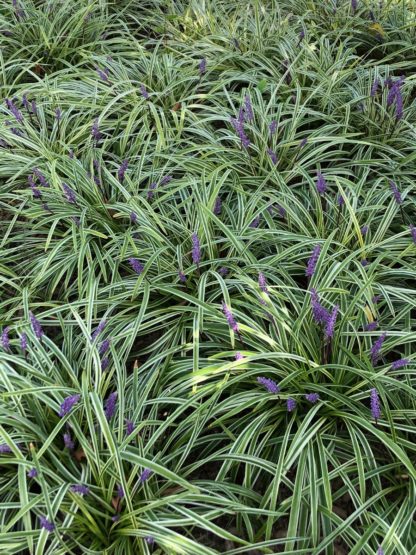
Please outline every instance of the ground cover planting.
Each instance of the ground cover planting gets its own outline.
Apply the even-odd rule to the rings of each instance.
[[[414,1],[286,0],[0,0],[0,552],[5,554],[208,555],[255,555],[277,553],[304,555],[415,555],[416,435],[415,347],[416,335],[416,9]]]

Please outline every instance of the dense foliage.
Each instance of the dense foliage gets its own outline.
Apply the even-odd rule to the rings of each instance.
[[[416,554],[415,497],[416,473],[415,394],[416,277],[416,13],[414,1],[252,0],[0,0],[0,179],[1,249],[0,268],[0,552],[6,554],[266,554],[270,553],[339,555]]]

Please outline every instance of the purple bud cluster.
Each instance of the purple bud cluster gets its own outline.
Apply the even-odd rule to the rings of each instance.
[[[64,189],[64,194],[68,202],[72,204],[76,204],[77,203],[76,196],[75,192],[65,183],[62,183],[63,191]]]
[[[306,272],[305,272],[307,277],[311,278],[314,274],[321,250],[321,249],[320,245],[316,245],[313,250],[312,254],[309,259],[308,262]]]
[[[124,179],[126,170],[127,170],[128,165],[128,161],[129,160],[125,159],[120,166],[117,173],[118,177],[118,180],[122,183]]]
[[[106,417],[108,421],[114,416],[116,409],[118,394],[117,392],[112,392],[109,396],[106,401],[104,411]]]
[[[228,324],[231,329],[236,333],[239,333],[239,328],[237,323],[235,320],[231,310],[225,302],[223,302],[222,305],[222,309],[225,316]]]
[[[13,101],[6,98],[5,101],[6,105],[8,109],[19,123],[23,123],[23,116],[22,114],[16,106]]]
[[[257,377],[257,382],[265,387],[269,393],[275,394],[279,393],[280,389],[279,385],[273,380],[269,378],[263,377]]]
[[[32,312],[30,312],[29,315],[32,328],[36,338],[39,340],[41,340],[44,333],[40,323],[36,318]]]
[[[321,172],[317,172],[317,180],[316,184],[317,190],[320,195],[323,195],[326,191],[327,188],[326,181],[322,173]]]
[[[198,67],[200,75],[201,77],[206,71],[206,67],[207,63],[205,58],[202,58],[199,63]]]
[[[136,258],[132,257],[131,256],[128,260],[129,263],[131,267],[135,272],[135,273],[139,275],[143,272],[144,268],[143,264]]]
[[[147,100],[148,100],[150,96],[149,95],[144,84],[143,83],[140,87],[140,92],[144,99]]]
[[[377,389],[374,388],[370,390],[370,397],[371,413],[373,418],[376,422],[380,419],[381,415],[381,413],[379,397]]]
[[[93,333],[91,337],[91,341],[94,341],[104,330],[107,324],[106,320],[102,319],[96,329]]]
[[[80,399],[80,394],[77,394],[66,397],[60,406],[60,410],[58,414],[61,418],[68,414],[72,409],[79,401]]]
[[[89,494],[90,490],[87,486],[80,484],[76,484],[78,485],[74,485],[70,488],[72,492],[83,496]]]
[[[373,82],[371,89],[370,94],[371,97],[375,97],[377,93],[380,86],[380,81],[377,77]]]
[[[258,279],[258,283],[261,290],[263,292],[267,294],[268,294],[268,291],[266,279],[263,273],[261,272],[259,272]]]
[[[3,330],[1,336],[1,345],[3,349],[7,352],[11,351],[10,350],[10,346],[9,333],[10,329],[7,325]]]
[[[404,75],[394,81],[390,78],[387,79],[385,83],[389,90],[387,98],[387,107],[391,106],[395,103],[395,116],[398,121],[402,119],[403,115],[403,98],[401,88],[404,83]]]
[[[397,186],[394,182],[395,181],[390,180],[389,183],[391,189],[395,200],[397,204],[401,205],[403,201],[401,195],[401,194]]]
[[[381,357],[381,349],[384,341],[387,335],[385,331],[374,343],[371,348],[370,353],[370,354],[371,361],[374,367],[377,364]]]
[[[139,482],[142,483],[143,483],[148,480],[153,473],[151,469],[145,468],[141,474],[139,478]]]
[[[231,124],[236,132],[240,140],[243,147],[247,149],[250,145],[250,140],[245,133],[244,128],[244,121],[241,121],[241,118],[233,118],[233,116],[230,120]]]
[[[199,265],[201,258],[201,253],[200,242],[197,234],[193,232],[192,237],[192,260],[194,264]]]

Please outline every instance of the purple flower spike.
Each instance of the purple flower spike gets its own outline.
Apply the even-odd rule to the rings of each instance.
[[[206,71],[206,59],[204,58],[202,58],[199,63],[198,67],[200,75],[201,77]]]
[[[43,528],[48,531],[46,532],[52,533],[55,528],[55,526],[53,522],[49,521],[46,517],[42,516],[40,516],[39,519],[42,528]]]
[[[104,330],[107,324],[106,320],[102,319],[96,329],[93,333],[91,337],[91,341],[94,341]]]
[[[32,479],[38,476],[38,472],[37,472],[36,468],[31,468],[27,474],[28,478],[30,478]]]
[[[186,281],[186,275],[182,272],[184,271],[179,270],[178,272],[179,280],[183,283],[187,282]]]
[[[35,182],[34,182],[32,177],[30,175],[28,178],[28,183],[32,191],[33,197],[33,198],[38,199],[40,199],[42,195],[41,194],[40,190],[36,187]]]
[[[374,388],[370,390],[370,394],[371,412],[373,418],[376,422],[380,419],[381,415],[380,405],[378,391],[377,393],[377,389]]]
[[[249,225],[250,228],[255,229],[259,226],[260,220],[260,215],[258,215]]]
[[[32,100],[31,104],[31,108],[32,112],[36,117],[37,115],[37,108],[36,101],[34,100]]]
[[[107,399],[105,404],[105,408],[104,412],[106,417],[108,421],[113,417],[116,409],[118,394],[117,392],[112,392]]]
[[[414,225],[410,225],[410,230],[413,242],[416,244],[416,227]]]
[[[110,358],[106,357],[102,359],[101,362],[100,366],[102,371],[104,372],[108,367],[109,365],[109,359]]]
[[[254,116],[252,108],[251,101],[249,95],[245,95],[244,102],[245,119],[249,122],[254,120]]]
[[[87,486],[83,485],[72,485],[70,489],[72,492],[83,496],[89,494],[90,490]]]
[[[0,444],[0,454],[12,453],[12,450],[8,444]]]
[[[117,497],[120,499],[124,498],[125,494],[123,487],[119,484],[117,487]]]
[[[132,257],[128,259],[128,261],[133,270],[139,275],[143,272],[144,268],[144,267],[138,259]]]
[[[235,357],[235,359],[236,361],[241,360],[245,358],[240,352],[236,352]]]
[[[55,116],[57,121],[59,122],[62,118],[62,112],[60,108],[57,108],[55,111]]]
[[[337,203],[339,207],[342,207],[345,203],[345,201],[342,195],[340,193],[337,198]]]
[[[153,474],[152,470],[145,468],[140,476],[139,481],[141,483],[143,483],[148,480],[151,475]]]
[[[134,432],[135,428],[135,426],[134,422],[128,419],[125,420],[126,430],[126,435],[130,435]]]
[[[299,148],[301,149],[305,147],[307,143],[308,139],[306,138],[304,138],[304,140],[303,138],[299,144]]]
[[[362,259],[360,262],[362,266],[363,267],[369,266],[368,265],[369,263],[367,259]]]
[[[99,348],[99,355],[101,356],[105,354],[108,350],[110,346],[110,339],[105,339],[101,344]]]
[[[362,230],[360,230],[363,237],[365,237],[368,232],[369,228],[367,225],[365,225],[360,229]]]
[[[379,338],[375,341],[371,348],[370,352],[371,360],[374,367],[378,362],[380,360],[381,354],[380,354],[383,343],[387,335],[384,331]]]
[[[380,82],[378,78],[376,78],[373,82],[371,89],[370,94],[371,97],[375,97],[378,91],[380,84]]]
[[[278,158],[275,152],[270,148],[267,151],[268,155],[269,155],[272,162],[275,166],[278,162]]]
[[[64,183],[62,183],[63,191],[64,189],[64,194],[68,202],[72,204],[76,204],[76,195],[74,191],[66,184]]]
[[[410,363],[409,359],[405,358],[401,358],[403,359],[399,359],[393,362],[391,368],[394,370],[400,369],[400,368],[404,367]]]
[[[250,141],[246,134],[245,133],[244,129],[243,122],[236,118],[231,118],[230,121],[240,140],[243,147],[247,149],[250,145]]]
[[[387,98],[387,106],[390,107],[393,103],[395,100],[396,95],[397,91],[397,83],[393,82],[391,78],[388,78],[385,83],[385,85],[389,88],[389,92]]]
[[[38,168],[34,168],[33,171],[36,177],[39,181],[42,187],[48,188],[49,187],[49,183],[47,181],[45,177],[40,171]]]
[[[192,233],[192,260],[198,267],[201,259],[201,251],[199,239],[196,233]]]
[[[316,323],[320,325],[327,324],[330,318],[329,312],[321,305],[320,301],[319,296],[315,289],[311,287],[311,299],[312,311],[313,317]]]
[[[8,99],[5,100],[7,107],[12,114],[19,123],[23,123],[23,116],[22,114],[12,101]]]
[[[63,402],[60,406],[60,410],[58,414],[61,418],[68,414],[72,409],[74,405],[78,403],[80,399],[80,394],[77,394],[66,397]]]
[[[108,83],[109,83],[108,75],[109,71],[108,69],[102,70],[98,67],[95,68],[95,69],[98,75],[98,76],[103,82]]]
[[[18,20],[24,19],[25,17],[25,12],[21,7],[20,9],[19,4],[17,0],[13,0],[12,3],[13,6],[15,11],[15,15]]]
[[[260,272],[258,278],[258,283],[261,290],[263,292],[267,294],[268,294],[268,290],[265,276],[264,275],[262,272]]]
[[[219,270],[219,274],[223,277],[225,277],[228,273],[229,271],[227,267],[221,267]]]
[[[222,204],[221,197],[219,196],[217,196],[215,200],[214,208],[213,211],[214,215],[219,216],[221,213],[222,208]]]
[[[148,545],[154,545],[155,541],[155,539],[151,536],[147,536],[146,535],[145,540]]]
[[[26,356],[27,346],[27,334],[23,332],[20,338],[20,346],[24,355],[25,356]]]
[[[263,377],[257,377],[257,382],[265,387],[269,393],[275,394],[279,393],[280,389],[280,388],[277,383],[273,380],[269,378]]]
[[[397,204],[401,205],[403,201],[402,200],[401,194],[396,185],[391,179],[389,182],[389,184],[391,189],[393,193],[394,198]]]
[[[277,122],[274,120],[270,123],[269,128],[270,134],[273,135],[276,133],[277,129]]]
[[[173,178],[171,175],[167,175],[163,177],[162,178],[160,182],[161,186],[163,186],[169,183]]]
[[[138,220],[138,218],[137,214],[133,211],[130,214],[130,222],[133,224],[137,224]]]
[[[358,5],[358,0],[351,0],[351,7],[354,14],[357,9]]]
[[[311,403],[314,404],[320,399],[319,394],[315,393],[307,393],[309,394],[305,394],[305,399]]]
[[[306,272],[305,272],[307,277],[311,278],[314,274],[321,250],[321,249],[320,245],[316,245],[313,250],[312,254],[308,261]]]
[[[326,191],[327,186],[326,183],[325,179],[322,173],[321,172],[317,172],[317,180],[316,184],[317,190],[320,195],[323,195]]]
[[[286,214],[286,209],[282,206],[278,204],[277,207],[278,213],[281,218],[285,218]]]
[[[93,124],[91,133],[94,140],[98,142],[101,139],[102,135],[99,129],[99,125],[98,118],[96,118]]]
[[[296,401],[292,398],[288,398],[287,401],[287,410],[288,412],[292,412],[296,407]]]
[[[223,302],[222,305],[222,309],[225,316],[227,320],[229,326],[235,333],[239,333],[239,328],[237,323],[234,318],[230,308],[229,308],[225,302]]]
[[[335,306],[327,321],[325,331],[325,337],[327,340],[333,338],[336,320],[339,309],[339,305],[335,305]]]
[[[403,99],[402,94],[400,89],[398,88],[396,96],[396,111],[395,116],[397,121],[401,120],[403,116]]]
[[[129,160],[125,159],[119,168],[118,173],[118,179],[120,182],[121,183],[123,182],[128,165],[128,161]]]
[[[65,448],[72,451],[74,449],[75,445],[69,432],[68,432],[63,435],[64,443]]]
[[[3,349],[8,352],[10,351],[10,346],[9,333],[10,329],[8,326],[4,328],[1,337],[1,344]]]
[[[147,198],[150,200],[154,195],[153,191],[157,188],[157,184],[158,183],[154,182],[150,184],[148,193],[147,194]]]
[[[379,546],[377,551],[376,555],[384,555],[384,551],[381,546]]]
[[[378,327],[378,323],[377,321],[373,321],[364,326],[364,330],[367,331],[373,331]]]
[[[39,340],[41,340],[44,333],[41,326],[39,322],[33,314],[34,313],[30,312],[29,315],[32,328],[36,338]]]
[[[144,84],[143,83],[140,87],[140,92],[144,99],[147,100],[149,99],[149,93],[148,93]]]

